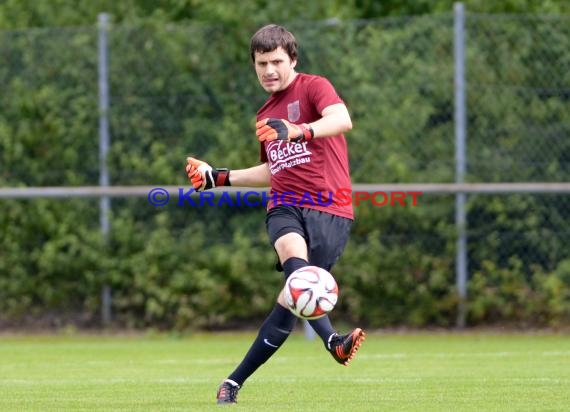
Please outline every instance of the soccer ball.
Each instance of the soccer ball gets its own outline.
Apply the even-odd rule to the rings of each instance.
[[[339,292],[337,283],[331,273],[322,268],[314,266],[307,266],[294,271],[287,279],[284,290],[284,297],[287,305],[291,312],[297,316],[304,319],[316,319],[325,315],[333,309],[337,302]]]

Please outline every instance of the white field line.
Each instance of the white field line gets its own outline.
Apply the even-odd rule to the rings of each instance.
[[[80,386],[97,385],[135,384],[159,384],[170,385],[177,384],[181,385],[194,384],[212,384],[219,383],[219,378],[190,377],[173,377],[171,378],[143,379],[123,378],[101,378],[79,379],[75,378],[63,379],[55,379],[51,378],[39,379],[0,379],[0,387],[3,385],[44,385],[48,386],[59,385],[76,385]]]
[[[410,352],[390,353],[382,353],[368,354],[361,351],[357,356],[358,359],[365,359],[369,360],[378,359],[403,359],[426,358],[442,359],[465,358],[496,358],[519,357],[535,357],[539,356],[546,357],[558,357],[570,359],[570,351],[549,351],[537,352],[531,351],[527,352],[511,351],[489,352],[422,352],[414,353]],[[218,358],[196,359],[181,359],[173,358],[169,359],[133,361],[134,360],[126,360],[122,362],[115,360],[92,360],[84,363],[88,366],[102,366],[115,365],[118,363],[122,363],[130,365],[156,364],[161,365],[223,365],[239,361],[239,357],[234,358]],[[286,363],[304,357],[303,355],[293,357],[280,355],[272,359],[271,362]],[[18,364],[9,362],[10,369],[18,365]]]
[[[173,377],[171,378],[145,379],[119,378],[95,378],[78,380],[74,378],[64,379],[54,379],[50,378],[42,379],[0,379],[0,386],[29,386],[33,385],[48,386],[86,386],[99,385],[104,386],[122,384],[129,384],[136,385],[140,384],[169,385],[192,385],[201,384],[216,385],[220,382],[218,378],[191,377]],[[421,384],[433,380],[432,378],[420,377],[385,377],[381,376],[363,377],[321,376],[319,380],[325,382],[346,382],[376,385],[381,384]],[[508,377],[497,377],[492,379],[485,379],[486,382],[504,382],[522,384],[538,384],[561,385],[567,388],[570,384],[570,378],[530,377],[526,378]],[[252,375],[251,381],[286,383],[296,383],[314,379],[311,377],[266,376],[262,378]],[[442,381],[441,377],[436,379]]]
[[[360,353],[356,356],[360,359],[402,359],[425,358],[435,358],[439,359],[452,358],[492,358],[515,357],[526,357],[530,356],[534,357],[538,356],[549,357],[566,357],[570,358],[570,351],[558,351],[534,352],[516,352],[502,351],[500,352],[460,352],[452,353],[448,352],[406,353],[370,354]]]

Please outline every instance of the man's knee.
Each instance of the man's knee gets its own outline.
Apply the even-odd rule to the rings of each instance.
[[[278,238],[275,242],[274,247],[280,259],[281,263],[292,257],[298,257],[307,260],[308,258],[307,245],[305,239],[299,234],[294,232],[290,232]]]

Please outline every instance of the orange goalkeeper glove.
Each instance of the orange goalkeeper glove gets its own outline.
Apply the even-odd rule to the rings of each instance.
[[[231,186],[229,178],[230,169],[221,168],[215,169],[205,162],[188,156],[187,160],[186,171],[188,178],[195,190],[197,192],[214,188],[218,186]]]
[[[314,136],[314,130],[307,124],[293,124],[283,119],[267,118],[256,122],[256,134],[260,142],[278,140],[283,140],[296,143],[311,140]]]

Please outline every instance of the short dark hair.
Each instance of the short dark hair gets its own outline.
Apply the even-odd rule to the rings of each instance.
[[[270,24],[261,28],[252,36],[250,44],[250,50],[252,61],[255,62],[255,52],[263,53],[270,52],[281,46],[287,53],[291,60],[296,60],[298,55],[297,48],[298,47],[297,42],[293,34],[283,27],[275,24]]]

